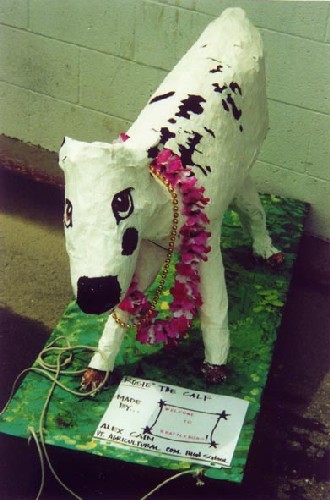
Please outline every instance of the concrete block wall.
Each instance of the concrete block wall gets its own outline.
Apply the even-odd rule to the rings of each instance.
[[[192,0],[0,0],[0,133],[41,146],[52,151],[57,151],[64,135],[87,141],[111,141],[134,120],[152,93],[167,73],[196,39],[207,24],[229,6],[239,6],[245,9],[250,18],[261,31],[267,55],[268,89],[270,116],[270,131],[253,172],[259,190],[301,199],[311,204],[312,208],[306,231],[324,239],[330,239],[330,115],[330,6],[330,2]]]

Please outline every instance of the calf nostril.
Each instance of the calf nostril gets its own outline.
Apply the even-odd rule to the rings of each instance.
[[[108,276],[92,278],[85,276],[78,278],[77,287],[77,303],[83,312],[90,314],[101,314],[112,309],[119,303],[121,291],[117,276]]]

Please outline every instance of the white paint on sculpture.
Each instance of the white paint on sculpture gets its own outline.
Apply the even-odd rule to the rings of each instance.
[[[170,149],[180,157],[183,165],[191,168],[210,201],[205,210],[209,220],[211,254],[200,266],[202,305],[200,309],[202,334],[205,346],[205,361],[212,365],[225,365],[228,356],[229,338],[227,313],[228,304],[224,273],[219,246],[222,216],[230,204],[237,210],[245,228],[250,232],[255,253],[266,260],[277,253],[266,231],[264,212],[248,174],[267,132],[268,122],[262,42],[259,33],[250,23],[241,9],[228,9],[210,25],[159,87],[128,132],[129,140],[117,143],[87,143],[66,139],[60,151],[60,166],[65,171],[66,209],[65,221],[67,250],[70,257],[72,286],[79,305],[85,312],[98,313],[115,309],[118,316],[127,322],[127,315],[117,307],[125,295],[134,274],[138,277],[140,289],[145,289],[152,281],[164,261],[164,254],[172,224],[172,206],[169,194],[162,184],[150,175],[148,165],[163,148]],[[98,346],[105,356],[96,353],[89,367],[100,370],[112,370],[125,330],[110,316]],[[177,237],[176,250],[180,246]]]

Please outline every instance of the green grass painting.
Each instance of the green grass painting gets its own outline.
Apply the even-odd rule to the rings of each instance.
[[[114,393],[121,378],[124,374],[194,389],[239,397],[251,402],[230,469],[207,468],[205,475],[212,478],[240,482],[242,478],[269,369],[273,348],[286,299],[294,261],[296,257],[307,207],[302,202],[266,195],[262,197],[267,214],[268,226],[275,245],[285,253],[285,262],[279,270],[275,271],[262,264],[255,264],[252,258],[249,239],[242,231],[237,215],[231,211],[226,213],[223,230],[222,247],[230,305],[229,315],[231,335],[231,348],[229,362],[230,375],[227,383],[217,386],[208,386],[199,375],[200,366],[203,360],[203,348],[198,319],[187,336],[178,348],[170,350],[142,345],[135,341],[133,331],[129,331],[118,358],[112,385],[92,398],[81,398],[68,393],[57,387],[52,396],[45,420],[45,439],[47,444],[54,445],[154,467],[159,467],[180,471],[196,468],[194,464],[135,451],[125,447],[117,448],[105,445],[92,439],[97,426]],[[51,384],[45,376],[31,372],[24,379],[0,421],[0,431],[24,438],[29,436],[29,426],[38,429],[40,415]],[[49,343],[61,336],[67,338],[72,345],[86,345],[96,347],[107,316],[91,316],[82,314],[73,301],[50,337]],[[173,277],[173,263],[170,276],[158,305],[160,314],[166,317],[171,297],[169,291]],[[74,354],[72,364],[68,369],[82,369],[86,367],[91,354],[78,349]],[[80,384],[79,377],[66,376],[64,368],[61,382],[72,389],[77,389]],[[156,282],[150,290],[151,295],[157,286]]]

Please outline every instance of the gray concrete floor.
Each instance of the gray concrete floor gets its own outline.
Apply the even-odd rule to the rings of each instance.
[[[329,340],[330,311],[329,274],[329,244],[305,236],[302,243],[273,359],[269,380],[266,388],[243,483],[239,485],[218,481],[207,480],[203,487],[196,487],[192,478],[184,476],[166,487],[153,498],[179,498],[264,499],[291,498],[323,499],[330,498],[329,447],[330,409]],[[63,312],[71,296],[68,263],[64,247],[62,220],[63,190],[59,187],[42,184],[9,172],[0,172],[2,192],[0,206],[2,280],[0,345],[1,389],[1,404],[7,400],[13,380],[22,369],[30,366]],[[86,499],[139,498],[172,473],[51,447],[49,452],[60,477]],[[32,499],[36,495],[40,473],[36,450],[24,440],[0,435],[0,499]],[[69,497],[48,477],[43,499],[63,499]]]

